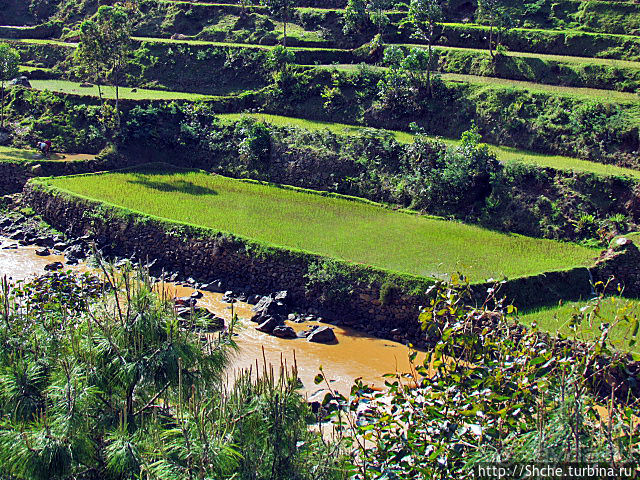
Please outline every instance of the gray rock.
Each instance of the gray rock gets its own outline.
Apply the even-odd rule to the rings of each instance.
[[[63,268],[63,263],[59,262],[55,262],[45,265],[44,270],[47,271],[52,271],[59,270]]]
[[[337,343],[337,339],[334,332],[332,328],[324,326],[320,326],[322,327],[318,327],[311,332],[307,338],[308,342],[322,343],[326,344]]]
[[[281,325],[281,321],[275,317],[268,317],[255,329],[262,332],[271,334],[275,328]]]
[[[221,293],[224,291],[222,283],[220,280],[216,280],[212,282],[211,283],[202,285],[201,289],[205,291],[217,293]]]
[[[247,299],[247,303],[254,305],[258,303],[262,297],[262,296],[255,294],[254,295],[250,295]]]
[[[280,338],[285,338],[290,339],[297,338],[297,335],[295,331],[292,327],[284,325],[278,325],[273,329],[272,334],[273,335]]]
[[[26,76],[20,76],[13,79],[9,82],[9,85],[18,86],[23,86],[29,88],[31,88],[31,84]]]
[[[54,247],[55,243],[55,241],[53,237],[49,236],[44,236],[36,238],[35,243],[37,245],[43,247]]]
[[[42,249],[37,249],[35,253],[39,256],[49,256],[51,253],[49,249],[47,248],[40,248]]]

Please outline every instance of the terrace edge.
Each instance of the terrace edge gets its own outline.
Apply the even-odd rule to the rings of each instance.
[[[278,247],[208,228],[199,227],[147,215],[82,197],[47,184],[45,179],[32,179],[25,186],[23,192],[24,201],[54,227],[74,237],[90,235],[107,254],[157,261],[155,268],[161,268],[205,282],[220,280],[231,288],[247,289],[265,294],[278,290],[288,290],[295,308],[317,311],[326,318],[338,320],[346,325],[376,336],[421,346],[424,335],[417,320],[421,305],[426,305],[429,300],[427,290],[434,280],[329,258],[320,255]],[[607,282],[613,275],[625,287],[624,294],[636,295],[640,294],[640,271],[632,265],[640,265],[640,252],[630,240],[603,253],[593,266],[574,268],[507,280],[499,283],[499,294],[521,308],[532,308],[564,301],[585,299],[593,296],[592,282]],[[328,277],[319,282],[309,282],[309,273],[314,268],[322,267],[329,261],[333,267]],[[479,299],[484,299],[494,282],[471,285],[472,293]]]

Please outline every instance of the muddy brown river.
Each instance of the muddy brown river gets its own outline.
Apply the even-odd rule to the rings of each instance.
[[[334,389],[347,394],[355,378],[361,377],[365,383],[381,386],[384,381],[382,376],[386,373],[409,371],[409,348],[397,342],[371,337],[347,328],[332,325],[338,340],[338,344],[328,345],[308,342],[304,338],[292,339],[281,339],[256,330],[256,324],[250,321],[253,313],[249,304],[238,302],[233,305],[239,319],[236,329],[237,336],[235,340],[239,348],[232,360],[229,375],[233,376],[237,370],[253,366],[254,371],[256,362],[263,368],[263,352],[267,362],[273,365],[277,372],[281,364],[281,360],[292,366],[295,358],[299,376],[304,386],[304,392],[311,395],[322,387],[314,384],[314,378],[322,366]],[[15,241],[0,237],[0,277],[5,275],[14,280],[23,280],[35,275],[43,274],[45,265],[55,261],[64,261],[63,257],[53,255],[41,258],[35,254],[36,247],[20,246],[16,249],[7,249],[3,247],[17,245]],[[229,321],[232,315],[230,305],[222,300],[223,294],[204,292],[204,296],[197,303]],[[195,290],[182,286],[170,285],[177,297],[189,295]],[[318,322],[306,322],[300,323],[286,322],[297,331],[307,330]],[[85,267],[69,267],[79,269]]]

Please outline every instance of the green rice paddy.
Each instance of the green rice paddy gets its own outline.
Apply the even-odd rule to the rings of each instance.
[[[119,87],[119,99],[128,100],[198,100],[214,97],[208,95],[196,94],[192,93],[171,91],[156,90],[137,88]],[[59,93],[97,97],[99,96],[98,87],[94,85],[87,87],[80,87],[81,83],[63,80],[30,80],[32,87],[37,90],[46,90]],[[102,96],[109,99],[115,99],[115,88],[110,86],[101,86]]]
[[[536,92],[551,93],[557,95],[596,99],[607,102],[628,103],[635,103],[640,101],[640,95],[634,93],[588,88],[571,87],[552,85],[493,77],[489,77],[461,74],[441,74],[442,79],[450,81],[460,82],[483,86],[499,86],[512,88],[525,89],[532,92]]]
[[[34,150],[26,150],[2,146],[0,146],[0,162],[19,162],[32,161],[36,158],[36,154]]]
[[[482,281],[489,278],[516,277],[590,264],[599,251],[573,244],[495,232],[461,223],[392,210],[372,203],[263,184],[238,180],[196,171],[180,171],[164,168],[150,167],[136,172],[119,172],[48,179],[51,185],[81,196],[154,216],[228,232],[270,244],[401,272],[430,277],[445,278],[457,271],[464,273],[473,281]]]
[[[584,340],[591,340],[599,338],[601,334],[600,326],[604,323],[613,324],[617,316],[620,320],[626,315],[640,317],[640,299],[630,299],[615,297],[609,297],[600,301],[596,312],[596,301],[568,302],[561,305],[550,307],[524,313],[519,318],[520,322],[530,325],[535,322],[541,330],[553,333],[560,333],[566,336],[575,337]],[[622,350],[630,351],[636,354],[640,354],[640,343],[629,347],[629,339],[631,341],[632,323],[621,320],[611,329],[609,338],[614,346]],[[575,330],[570,327],[572,318],[577,315],[585,318]]]

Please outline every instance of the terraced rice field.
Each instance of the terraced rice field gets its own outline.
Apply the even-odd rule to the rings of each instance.
[[[213,96],[183,92],[156,90],[149,89],[120,87],[119,92],[120,99],[127,100],[200,100],[208,98],[214,98]],[[33,88],[37,90],[48,90],[54,92],[67,94],[99,97],[98,87],[94,85],[89,87],[80,87],[81,83],[63,80],[31,80],[30,82]],[[101,86],[102,96],[109,99],[115,99],[115,88],[110,86]]]
[[[442,74],[441,77],[445,80],[467,83],[484,86],[484,85],[499,86],[513,88],[525,89],[532,92],[538,92],[551,93],[562,96],[567,96],[596,99],[601,101],[622,103],[633,103],[640,102],[640,95],[633,93],[587,88],[569,87],[506,79],[501,78],[459,74]]]
[[[470,225],[391,210],[371,203],[232,179],[197,171],[159,170],[155,167],[137,172],[120,172],[50,179],[51,185],[82,196],[158,217],[232,233],[266,243],[421,276],[445,278],[457,271],[467,274],[471,281],[481,281],[488,278],[515,277],[589,264],[597,254],[597,250],[573,244],[494,232]]]
[[[56,152],[52,153],[47,159],[43,159],[39,152],[35,149],[22,149],[0,146],[0,162],[11,162],[15,163],[26,162],[61,161],[83,161],[93,159],[96,155],[86,154],[60,153]]]
[[[573,337],[574,335],[583,340],[593,340],[599,338],[601,333],[600,329],[603,323],[617,324],[611,328],[610,339],[612,344],[622,350],[632,351],[635,355],[640,356],[640,345],[629,345],[628,339],[632,338],[630,334],[633,328],[632,323],[624,320],[624,315],[631,317],[640,315],[640,299],[630,299],[615,297],[604,298],[600,303],[596,312],[596,301],[568,302],[557,306],[544,308],[522,314],[518,319],[529,326],[535,322],[541,330]],[[584,319],[574,332],[570,325],[573,315]]]
[[[625,176],[640,179],[640,171],[626,168],[557,155],[541,154],[503,146],[489,145],[490,149],[495,153],[498,160],[505,163],[514,162],[521,162],[547,168],[589,173],[610,176]],[[336,134],[345,135],[359,135],[368,127],[329,122],[315,121],[305,119],[258,113],[246,113],[244,114],[222,114],[218,116],[224,120],[236,121],[245,116],[254,118],[273,125],[300,128],[310,130],[321,130],[326,129]],[[397,141],[403,143],[413,142],[415,136],[411,133],[394,130],[382,130],[392,134]],[[448,145],[457,145],[460,141],[453,139],[449,139],[435,136],[431,139],[441,141]]]
[[[20,162],[29,161],[33,160],[36,154],[35,150],[26,150],[8,147],[0,146],[0,162]]]

